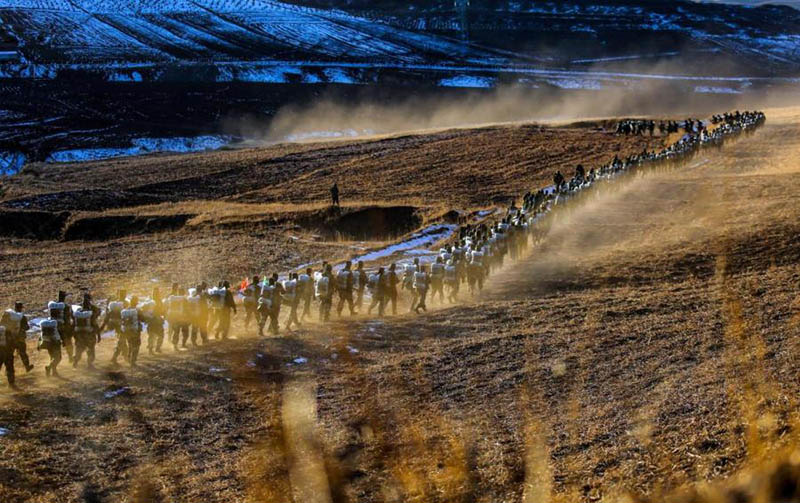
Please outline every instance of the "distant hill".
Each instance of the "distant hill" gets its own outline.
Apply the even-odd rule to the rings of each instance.
[[[642,78],[693,77],[730,79],[720,88],[740,90],[763,78],[800,76],[800,12],[785,6],[746,7],[683,1],[589,1],[472,0],[468,9],[457,9],[452,0],[413,0],[402,2],[383,0],[294,0],[290,3],[271,0],[96,0],[75,3],[67,0],[7,0],[0,9],[1,29],[18,42],[25,62],[0,65],[0,76],[53,78],[77,72],[97,73],[107,80],[138,81],[143,80],[236,81],[305,84],[333,83],[356,84],[425,82],[436,85],[488,87],[503,83],[589,88],[625,85]]]
[[[703,3],[726,3],[747,6],[779,5],[787,5],[795,8],[800,9],[800,1],[794,0],[694,0]]]

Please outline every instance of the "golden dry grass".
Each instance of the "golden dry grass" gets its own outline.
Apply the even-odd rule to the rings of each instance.
[[[800,112],[770,111],[768,127],[717,152],[708,151],[681,169],[632,178],[560,214],[540,247],[496,276],[483,297],[417,317],[406,315],[381,322],[364,318],[306,327],[287,336],[257,340],[236,327],[241,339],[190,352],[144,359],[144,370],[106,368],[95,374],[64,372],[70,382],[47,386],[40,375],[22,378],[23,393],[4,395],[0,423],[12,432],[0,439],[7,455],[0,458],[0,496],[8,501],[87,501],[87,495],[106,501],[316,501],[400,502],[593,501],[757,502],[790,501],[797,498],[797,399],[800,261],[797,152]],[[101,392],[122,382],[132,387],[133,396],[104,400]],[[130,254],[137,246],[134,238],[114,242],[107,253]],[[202,263],[189,247],[181,263]],[[224,233],[207,241],[225,250]],[[158,255],[159,260],[178,254],[175,247]],[[163,246],[147,238],[137,248]],[[306,364],[292,363],[299,355],[309,359]]]

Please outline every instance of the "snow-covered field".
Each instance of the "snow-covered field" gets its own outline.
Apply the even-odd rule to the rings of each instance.
[[[494,87],[500,81],[495,74],[527,74],[519,83],[524,84],[538,71],[549,72],[539,83],[566,89],[597,89],[609,87],[601,75],[559,75],[557,64],[547,68],[530,64],[537,59],[521,42],[518,50],[460,40],[455,12],[445,11],[381,17],[380,12],[369,18],[334,9],[314,9],[272,0],[6,0],[0,4],[1,28],[20,41],[20,48],[36,57],[0,64],[0,78],[25,77],[56,78],[66,70],[86,70],[103,74],[107,80],[127,82],[173,79],[177,73],[187,79],[211,79],[220,82],[381,84],[379,70],[394,69],[393,79],[405,72],[434,72],[432,84],[449,87]],[[800,16],[784,20],[776,17],[786,12],[728,7],[717,8],[645,4],[610,5],[571,1],[555,2],[511,1],[494,13],[487,25],[501,36],[505,33],[567,32],[589,37],[588,48],[601,43],[590,41],[604,30],[681,35],[694,52],[713,51],[800,70]],[[635,48],[620,54],[565,58],[563,63],[586,66],[679,57],[682,50],[640,51]],[[607,78],[665,78],[662,74],[651,76],[611,75]],[[453,31],[448,37],[435,30]]]

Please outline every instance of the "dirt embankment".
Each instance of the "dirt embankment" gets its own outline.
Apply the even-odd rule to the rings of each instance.
[[[82,240],[91,241],[106,240],[133,235],[139,235],[178,230],[182,228],[193,215],[179,215],[164,216],[107,216],[84,218],[73,221],[64,229],[63,237],[64,241]]]
[[[423,218],[418,208],[411,206],[375,206],[343,212],[334,207],[319,214],[314,214],[299,219],[295,222],[302,227],[318,233],[327,239],[338,238],[360,241],[376,241],[392,239],[417,229],[423,222]]]
[[[61,236],[64,227],[71,216],[70,212],[25,211],[7,210],[0,210],[0,237],[8,237],[38,240],[49,240]]]

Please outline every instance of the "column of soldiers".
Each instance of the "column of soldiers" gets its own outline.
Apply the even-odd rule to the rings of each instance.
[[[625,119],[617,123],[616,134],[630,136],[641,136],[649,134],[651,137],[655,136],[655,130],[658,129],[659,135],[662,136],[683,131],[688,134],[695,133],[699,133],[704,126],[701,120],[690,118],[680,121],[659,121],[657,125],[654,120],[638,119]],[[711,123],[717,125],[721,121],[721,117],[731,116],[733,118],[737,112],[739,115],[739,119],[731,119],[738,123],[741,117],[741,113],[737,111],[731,114],[724,114],[724,116],[714,116]]]
[[[427,264],[417,258],[405,265],[394,263],[368,273],[361,261],[354,270],[349,260],[335,272],[332,264],[324,261],[319,271],[292,272],[282,281],[277,273],[268,278],[251,277],[235,292],[243,297],[245,331],[255,322],[259,335],[280,333],[281,308],[288,311],[283,328],[290,330],[313,316],[311,305],[314,300],[319,302],[318,317],[321,322],[328,322],[335,302],[337,315],[341,317],[346,309],[351,316],[363,311],[365,297],[370,298],[366,314],[397,315],[399,299],[407,299],[409,312],[427,311],[429,303],[457,303],[463,288],[473,297],[481,292],[490,274],[503,267],[506,258],[517,260],[531,244],[541,239],[545,231],[538,223],[553,207],[579,195],[583,189],[640,166],[679,161],[693,154],[703,145],[719,145],[725,137],[754,129],[766,120],[762,112],[737,112],[714,117],[715,129],[710,130],[702,124],[682,139],[658,152],[644,152],[621,159],[617,156],[609,163],[587,171],[579,164],[570,180],[557,171],[553,186],[524,194],[521,209],[513,204],[499,221],[464,225],[459,228],[453,242],[442,247]],[[105,331],[111,331],[117,339],[111,362],[116,365],[120,356],[134,368],[137,364],[143,332],[147,332],[147,350],[150,355],[161,353],[164,339],[168,335],[174,351],[185,350],[189,341],[194,346],[208,343],[212,332],[217,340],[229,339],[232,319],[238,310],[230,284],[224,281],[211,288],[204,282],[188,289],[174,283],[166,300],[157,287],[145,301],[120,289],[108,300],[104,310],[93,304],[90,293],[84,293],[80,305],[69,305],[67,292],[61,291],[46,307],[37,349],[48,351],[49,362],[45,369],[46,376],[57,376],[64,351],[72,367],[78,367],[85,353],[88,368],[93,368],[96,347]],[[19,356],[26,371],[33,370],[27,352],[26,333],[31,327],[21,302],[0,315],[0,368],[5,367],[9,386],[15,383],[14,356]]]

